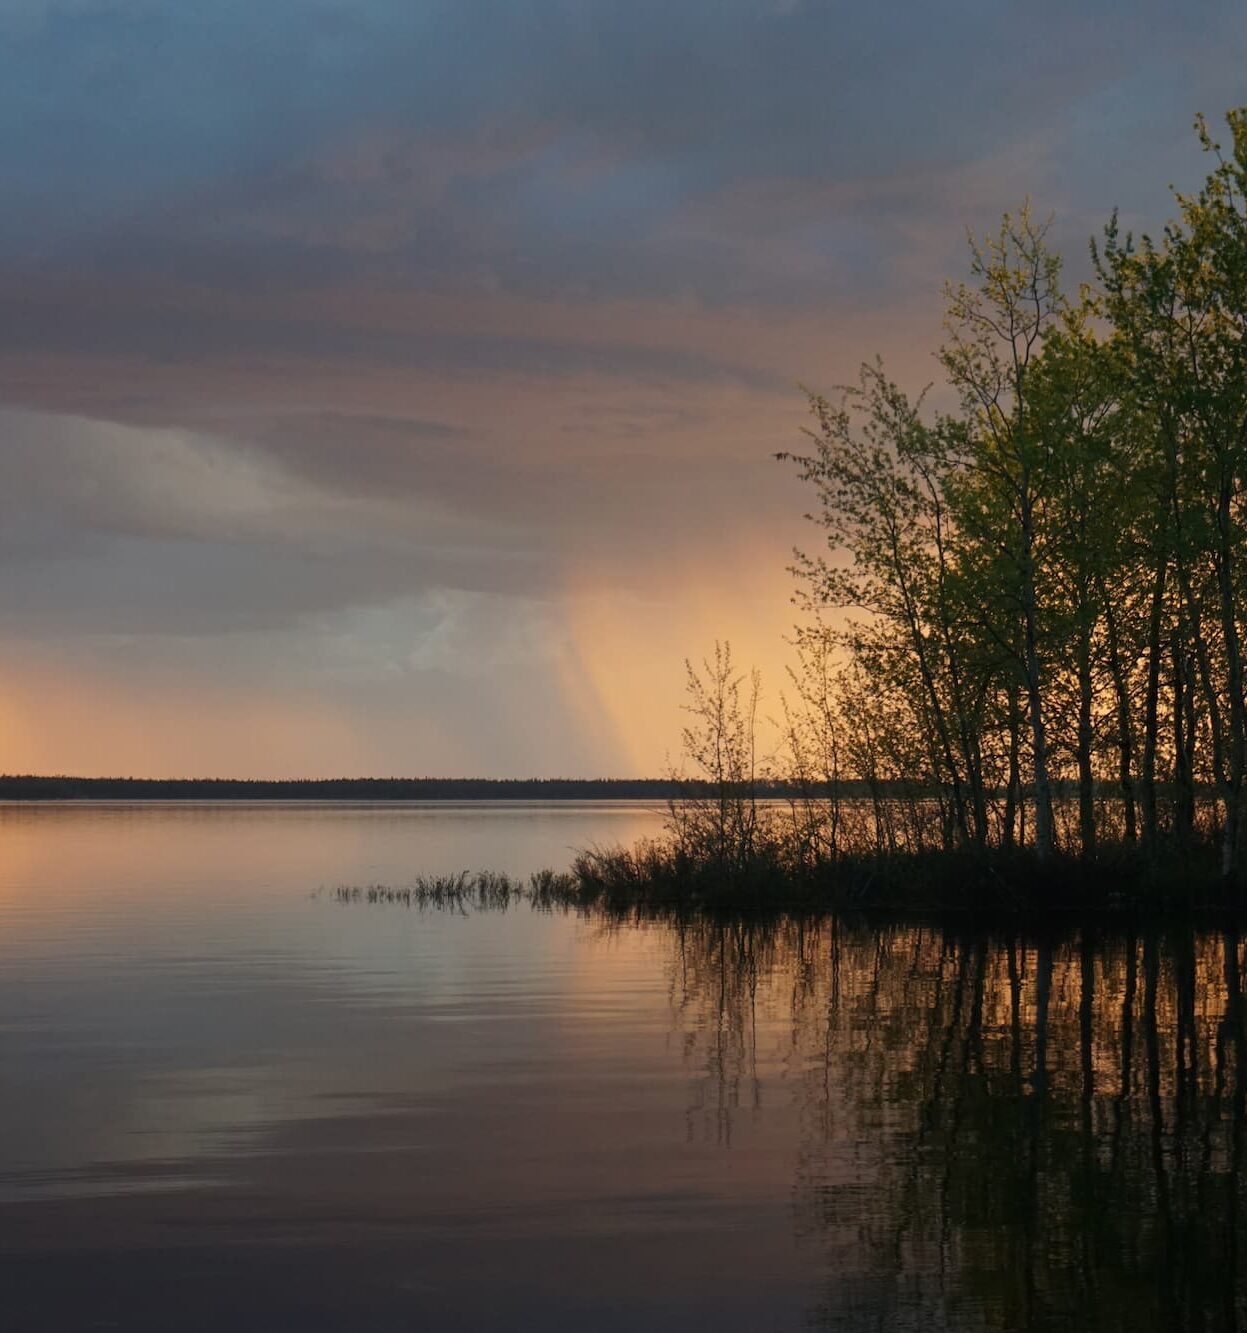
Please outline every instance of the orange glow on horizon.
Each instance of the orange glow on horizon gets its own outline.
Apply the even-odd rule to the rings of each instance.
[[[685,657],[698,662],[712,651],[716,639],[730,641],[738,668],[760,667],[764,678],[763,714],[776,713],[788,653],[784,639],[794,620],[787,579],[769,548],[751,559],[744,553],[712,572],[692,567],[670,573],[662,588],[631,591],[597,588],[588,576],[564,591],[559,614],[569,629],[568,643],[550,655],[561,715],[520,718],[513,738],[459,735],[464,724],[422,703],[418,680],[412,683],[410,709],[383,735],[375,723],[330,704],[315,690],[192,681],[150,683],[63,665],[10,666],[0,678],[0,768],[7,772],[104,776],[277,778],[349,776],[660,776],[679,759]],[[487,756],[500,738],[523,752],[526,737],[566,734],[568,751],[586,756],[587,771],[571,772],[557,765],[491,772]]]

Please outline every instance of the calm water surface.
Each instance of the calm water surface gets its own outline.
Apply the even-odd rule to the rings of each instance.
[[[1243,1159],[1247,1081],[1242,944],[1222,931],[1023,937],[821,923],[623,923],[522,909],[469,915],[337,901],[338,884],[405,883],[417,873],[484,867],[520,872],[568,863],[571,848],[656,833],[662,814],[642,806],[0,806],[0,1306],[5,1330],[790,1329],[1231,1329],[1245,1326]]]

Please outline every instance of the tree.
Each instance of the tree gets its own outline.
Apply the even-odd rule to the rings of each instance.
[[[1227,115],[1233,146],[1226,157],[1201,120],[1196,123],[1202,147],[1217,162],[1196,195],[1177,195],[1180,218],[1166,226],[1160,239],[1122,237],[1114,216],[1095,255],[1109,314],[1129,354],[1136,391],[1152,417],[1166,477],[1165,496],[1180,619],[1176,639],[1189,646],[1208,726],[1212,771],[1223,803],[1222,870],[1227,879],[1241,877],[1247,735],[1243,653],[1244,537],[1243,491],[1247,466],[1247,107]]]
[[[939,357],[960,396],[968,425],[962,465],[976,496],[977,511],[995,521],[995,531],[988,535],[1004,559],[1009,582],[1000,590],[1006,599],[1016,602],[1021,622],[1021,656],[1030,723],[1037,856],[1049,860],[1055,844],[1042,666],[1038,560],[1042,507],[1053,478],[1054,439],[1030,413],[1029,378],[1048,334],[1067,311],[1059,286],[1060,261],[1045,245],[1046,224],[1034,224],[1027,205],[1015,217],[1006,215],[997,234],[980,242],[970,237],[972,283],[948,287],[947,340]]]
[[[843,389],[836,403],[813,393],[808,401],[818,428],[806,432],[814,447],[810,453],[778,455],[798,465],[802,479],[813,484],[820,504],[813,519],[824,531],[829,553],[810,556],[797,551],[795,568],[810,609],[837,608],[862,614],[846,622],[838,637],[852,656],[869,663],[877,684],[885,678],[928,741],[929,765],[937,783],[950,794],[955,836],[960,843],[984,845],[989,831],[978,725],[957,637],[956,593],[945,489],[947,443],[941,422],[929,427],[920,417],[921,399],[913,404],[877,364],[862,366],[858,385]]]
[[[711,784],[711,795],[705,796],[684,793],[670,804],[669,826],[681,850],[695,863],[712,865],[727,875],[746,871],[755,860],[761,831],[758,797],[757,715],[761,694],[761,678],[756,668],[747,675],[736,672],[729,643],[715,643],[713,658],[703,661],[700,670],[686,660],[686,710],[690,719],[682,734],[684,755],[700,779]]]

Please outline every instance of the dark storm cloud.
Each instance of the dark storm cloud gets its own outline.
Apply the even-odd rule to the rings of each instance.
[[[805,286],[867,288],[886,279],[892,206],[875,215],[868,192],[846,218],[823,218],[820,237],[802,236],[814,217],[738,217],[732,193],[754,181],[860,181],[878,187],[982,160],[1037,132],[1068,140],[1106,131],[1142,96],[1189,122],[1192,95],[1224,101],[1237,82],[1247,18],[1240,4],[1005,3],[969,0],[954,5],[805,3],[776,0],[509,0],[432,3],[140,0],[21,0],[6,18],[0,82],[0,150],[10,175],[1,230],[15,259],[85,257],[128,268],[173,265],[218,281],[300,280],[361,265],[420,279],[495,280],[530,291],[668,290],[673,283],[707,297],[797,298]],[[827,262],[785,275],[783,252],[797,243]],[[679,225],[717,200],[718,227]],[[915,197],[900,212],[912,219],[923,201]],[[1086,124],[1088,107],[1106,124]]]
[[[224,313],[155,306],[119,312],[115,307],[96,308],[70,290],[67,301],[49,302],[45,291],[28,289],[0,293],[0,355],[121,356],[143,363],[209,363],[226,358],[252,361],[277,358],[335,365],[484,374],[503,372],[554,377],[592,373],[633,379],[657,376],[680,380],[717,380],[730,378],[754,387],[776,389],[780,381],[749,366],[718,361],[692,349],[653,349],[626,343],[585,343],[566,338],[502,336],[487,333],[349,328],[273,315],[241,318]]]

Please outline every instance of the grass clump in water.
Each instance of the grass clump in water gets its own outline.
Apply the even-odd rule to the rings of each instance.
[[[336,900],[343,903],[356,902],[461,911],[504,909],[523,899],[525,886],[505,874],[485,871],[432,876],[420,876],[409,885],[397,886],[378,884],[363,886],[340,885],[335,892]]]
[[[334,892],[335,900],[342,903],[363,903],[460,912],[506,910],[522,902],[545,910],[575,905],[580,895],[580,886],[574,875],[544,869],[525,880],[499,872],[485,871],[418,877],[410,884],[401,886],[378,884],[361,886],[341,885]]]

